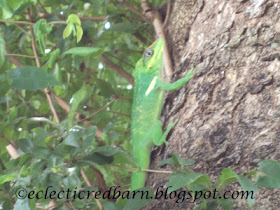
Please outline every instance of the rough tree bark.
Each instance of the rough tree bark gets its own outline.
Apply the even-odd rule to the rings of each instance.
[[[167,33],[175,70],[173,79],[181,78],[192,65],[197,69],[194,77],[186,86],[175,92],[168,94],[162,117],[166,126],[169,122],[179,119],[168,139],[170,146],[155,150],[152,154],[152,169],[159,169],[157,164],[164,159],[170,157],[172,153],[177,153],[183,158],[191,158],[197,162],[191,167],[195,172],[208,174],[213,178],[217,177],[223,168],[229,167],[238,173],[257,168],[260,161],[266,159],[274,159],[280,161],[279,121],[280,117],[280,1],[256,0],[237,0],[233,1],[213,0],[174,0],[168,24]],[[280,209],[280,190],[268,190],[260,188],[257,197],[255,208]],[[189,203],[177,204],[173,201],[155,200],[146,209],[192,209],[194,205]],[[159,174],[149,174],[147,185],[153,189],[165,184],[167,180],[167,176]],[[247,209],[245,200],[234,201],[234,209]],[[230,186],[234,189],[240,189],[238,184]],[[170,170],[169,166],[164,169]]]

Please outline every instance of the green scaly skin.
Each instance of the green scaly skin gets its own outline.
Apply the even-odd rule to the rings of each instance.
[[[150,156],[153,144],[159,146],[165,142],[165,138],[172,127],[175,123],[170,124],[162,135],[161,124],[159,119],[164,101],[164,90],[174,90],[181,87],[190,80],[195,70],[191,69],[184,78],[180,79],[173,83],[165,83],[162,79],[162,60],[164,44],[164,39],[159,39],[149,47],[144,53],[143,57],[136,64],[134,75],[135,83],[133,104],[132,109],[132,113],[131,134],[133,150],[133,156],[137,164],[140,169],[148,169],[150,164]],[[135,190],[144,187],[147,175],[146,172],[140,171],[136,171],[132,173],[131,190]]]

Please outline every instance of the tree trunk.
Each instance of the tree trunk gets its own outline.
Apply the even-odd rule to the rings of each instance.
[[[230,168],[238,174],[253,169],[257,169],[259,161],[266,159],[274,159],[280,161],[279,125],[280,109],[280,45],[280,3],[275,1],[261,0],[239,0],[233,1],[211,0],[174,0],[168,22],[167,35],[175,70],[173,79],[177,80],[185,75],[192,65],[196,68],[196,73],[189,83],[179,90],[168,94],[166,100],[162,117],[165,127],[172,121],[179,120],[168,137],[169,146],[153,151],[151,169],[159,169],[157,165],[162,160],[170,157],[172,153],[177,153],[183,158],[191,158],[197,162],[190,167],[194,172],[207,174],[213,179],[217,178],[223,168]],[[280,209],[280,190],[270,190],[259,188],[254,208],[271,209]],[[146,209],[191,209],[196,205],[186,201],[179,205],[173,200],[154,200]],[[167,176],[160,174],[149,174],[146,184],[154,190],[167,183]],[[247,209],[246,200],[234,200],[234,209]],[[231,185],[231,189],[240,189],[239,184]],[[160,169],[171,170],[169,166]]]

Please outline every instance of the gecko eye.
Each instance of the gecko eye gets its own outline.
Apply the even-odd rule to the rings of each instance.
[[[154,53],[153,49],[147,49],[146,51],[145,49],[144,56],[147,57],[151,57]]]

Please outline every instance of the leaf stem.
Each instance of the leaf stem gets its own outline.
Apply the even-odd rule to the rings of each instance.
[[[91,118],[98,113],[103,110],[111,104],[116,100],[116,97],[112,97],[114,98],[104,106],[89,116],[83,119],[79,120],[79,122],[81,122],[87,120]]]
[[[50,25],[59,24],[67,24],[67,22],[65,21],[53,21],[46,23]]]
[[[20,24],[29,25],[33,25],[34,23],[26,21],[22,21],[8,20],[0,20],[0,22],[5,23]]]
[[[34,56],[27,55],[19,54],[6,54],[6,56],[12,56],[21,57],[32,58],[32,59],[36,57]]]

